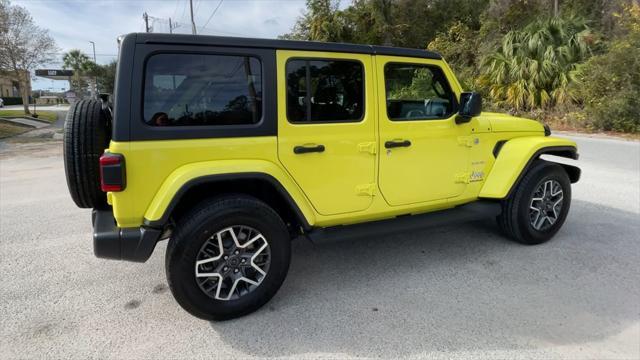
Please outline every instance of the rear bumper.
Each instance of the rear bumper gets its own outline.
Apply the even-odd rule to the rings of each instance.
[[[139,262],[145,262],[151,255],[161,235],[162,230],[148,227],[128,228],[118,228],[112,210],[100,210],[94,209],[92,214],[93,230],[93,243],[95,256],[101,258]]]

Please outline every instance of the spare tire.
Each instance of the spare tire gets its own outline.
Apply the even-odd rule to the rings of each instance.
[[[64,148],[64,160],[67,184],[72,198],[79,208],[103,208],[107,206],[106,194],[101,191],[100,178],[99,158],[108,146],[111,135],[110,130],[110,116],[108,111],[104,110],[101,101],[95,100],[81,100],[73,105],[68,111],[65,123],[63,144]]]

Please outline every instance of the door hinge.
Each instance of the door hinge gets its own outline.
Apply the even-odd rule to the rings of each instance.
[[[455,183],[461,183],[468,184],[470,175],[468,172],[463,172],[465,173],[459,173],[455,175]]]
[[[366,152],[370,154],[375,155],[376,153],[376,147],[377,143],[375,142],[366,142],[362,143],[359,143],[358,146],[358,150],[361,152]]]
[[[360,185],[356,185],[356,194],[359,196],[374,196],[374,195],[376,184],[364,184]]]
[[[471,147],[474,145],[474,138],[470,136],[462,136],[458,137],[458,144],[462,146]]]

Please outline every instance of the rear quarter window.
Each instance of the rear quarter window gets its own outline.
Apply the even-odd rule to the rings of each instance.
[[[146,124],[153,126],[207,126],[248,125],[260,122],[262,115],[262,97],[263,91],[261,63],[256,57],[209,54],[154,54],[147,61],[145,71],[143,105],[143,117]]]

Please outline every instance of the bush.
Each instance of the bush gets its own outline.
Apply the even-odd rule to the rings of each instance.
[[[22,105],[22,98],[20,97],[2,97],[3,101],[5,106],[10,105]]]
[[[601,55],[594,56],[578,68],[576,75],[577,82],[573,86],[572,90],[578,98],[582,99],[588,127],[609,131],[640,132],[640,57],[640,6],[626,7],[624,13],[620,15],[620,23],[629,31],[611,43],[607,52]]]

